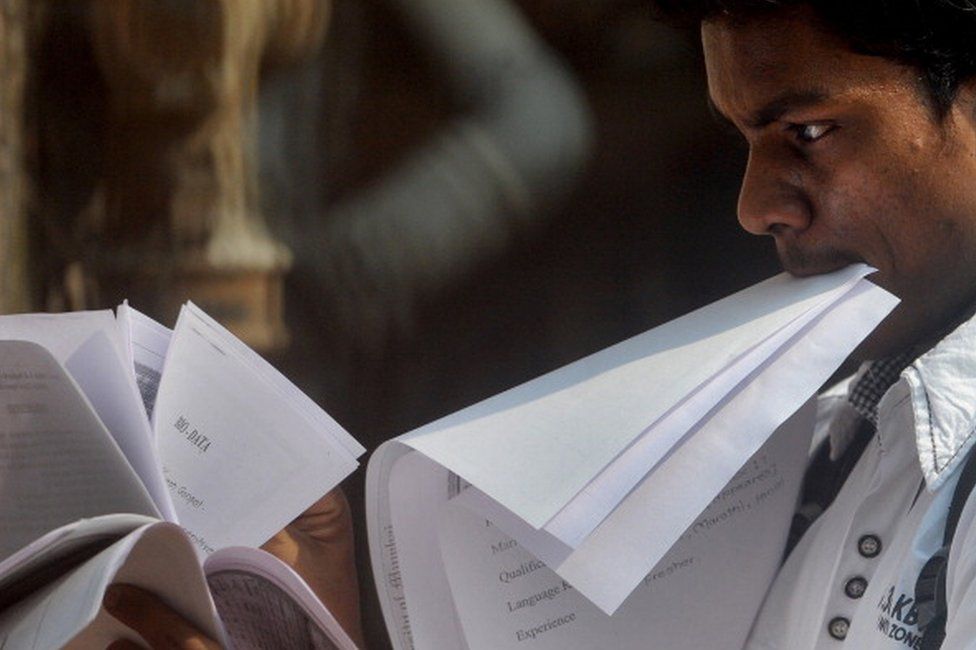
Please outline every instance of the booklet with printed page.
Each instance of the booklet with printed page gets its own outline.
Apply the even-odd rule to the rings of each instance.
[[[395,648],[469,648],[473,650],[613,648],[623,650],[657,647],[717,650],[741,646],[778,567],[809,450],[815,417],[814,394],[897,303],[897,299],[864,279],[873,269],[857,265],[826,275],[801,279],[783,274],[383,444],[371,457],[367,472],[367,524],[372,563],[387,626]]]
[[[101,608],[104,591],[112,582],[127,582],[149,589],[208,634],[232,648],[353,648],[348,637],[303,581],[289,567],[257,548],[355,469],[363,448],[324,411],[254,352],[192,304],[185,305],[173,332],[124,304],[116,317],[110,311],[0,316],[0,530],[0,647],[75,648],[101,647],[130,632]]]

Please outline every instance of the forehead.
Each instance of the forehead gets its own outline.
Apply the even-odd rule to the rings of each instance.
[[[810,8],[798,7],[740,22],[721,19],[707,22],[702,27],[702,40],[710,95],[717,108],[727,115],[743,114],[784,93],[814,94],[830,97],[846,95],[867,95],[894,91],[894,86],[914,85],[914,74],[903,66],[879,57],[857,54],[838,36],[825,30]]]

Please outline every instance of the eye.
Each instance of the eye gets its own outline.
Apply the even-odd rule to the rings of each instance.
[[[818,141],[835,129],[835,125],[819,123],[821,124],[791,124],[788,128],[794,135],[797,140],[804,144],[810,144]]]

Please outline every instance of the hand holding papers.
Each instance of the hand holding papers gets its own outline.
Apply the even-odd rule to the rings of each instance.
[[[465,638],[474,647],[510,647],[475,642],[469,632],[486,610],[461,614],[459,623],[432,622],[424,609],[433,605],[462,607],[463,598],[450,596],[459,567],[475,567],[476,559],[457,556],[465,509],[471,521],[488,521],[531,553],[587,600],[608,614],[615,612],[639,585],[662,570],[662,558],[683,542],[711,503],[734,487],[733,479],[752,458],[758,476],[775,477],[776,490],[763,492],[759,479],[748,481],[741,507],[759,505],[770,514],[753,523],[769,541],[765,581],[772,575],[792,507],[808,443],[802,434],[770,440],[765,462],[760,452],[773,432],[806,402],[852,350],[891,311],[896,299],[862,279],[871,269],[859,266],[804,280],[782,275],[391,441],[375,452],[368,472],[369,531],[375,570],[389,627],[401,647],[446,646]],[[441,547],[443,558],[421,557],[411,548],[416,542]],[[420,578],[445,587],[411,594],[411,581]],[[417,521],[439,522],[441,536],[417,529]],[[408,504],[402,494],[413,494],[424,489],[427,502]],[[708,553],[752,553],[712,543]],[[756,608],[766,587],[753,589]],[[712,514],[723,521],[733,518],[727,510]]]

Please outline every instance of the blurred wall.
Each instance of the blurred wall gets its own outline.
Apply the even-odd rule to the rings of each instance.
[[[0,314],[29,309],[29,282],[27,261],[28,245],[28,226],[25,200],[27,185],[23,162],[23,118],[24,88],[28,65],[27,26],[29,21],[27,7],[23,0],[3,0],[0,4]]]

